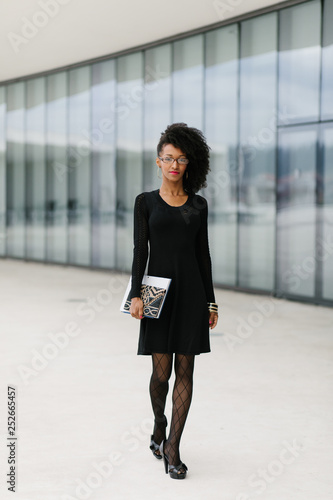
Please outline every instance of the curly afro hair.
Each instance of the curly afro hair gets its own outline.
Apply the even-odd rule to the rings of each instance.
[[[187,166],[188,178],[184,175],[183,178],[183,186],[185,191],[195,193],[202,188],[207,186],[206,179],[207,175],[210,170],[209,165],[209,151],[210,149],[202,132],[195,128],[189,127],[184,123],[175,123],[168,126],[162,134],[157,147],[157,156],[161,155],[164,145],[170,144],[182,150],[182,151],[190,161]]]

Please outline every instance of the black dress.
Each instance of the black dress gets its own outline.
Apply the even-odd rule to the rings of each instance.
[[[140,322],[138,354],[165,353],[196,354],[210,352],[209,331],[209,315],[207,302],[215,302],[210,255],[208,242],[207,221],[208,210],[206,199],[196,194],[189,194],[186,203],[178,207],[171,206],[164,201],[157,190],[141,193],[136,197],[134,209],[134,249],[133,254],[131,298],[140,296],[140,288],[148,257],[148,241],[149,243],[149,259],[147,275],[172,278],[160,317],[156,319],[144,317]]]

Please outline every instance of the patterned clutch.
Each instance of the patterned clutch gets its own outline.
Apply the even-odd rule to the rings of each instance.
[[[144,317],[159,319],[165,298],[171,282],[171,278],[164,278],[153,276],[144,275],[141,286],[141,291],[140,295],[143,302],[143,313]],[[120,309],[121,312],[129,313],[131,302],[129,296],[131,288],[131,283],[132,279],[131,276],[128,285],[126,289]]]

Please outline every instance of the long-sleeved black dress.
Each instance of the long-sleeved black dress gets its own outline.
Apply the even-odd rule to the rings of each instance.
[[[138,354],[165,353],[196,354],[210,352],[209,331],[209,315],[207,302],[215,302],[215,298],[212,279],[212,268],[208,242],[207,219],[208,211],[206,199],[196,194],[189,194],[186,203],[178,207],[173,207],[164,201],[157,190],[149,192],[143,192],[136,197],[134,209],[134,245],[132,271],[132,285],[129,298],[140,297],[140,288],[148,257],[148,242],[149,244],[149,260],[147,274],[172,279],[160,317],[156,319],[144,317],[140,322]]]

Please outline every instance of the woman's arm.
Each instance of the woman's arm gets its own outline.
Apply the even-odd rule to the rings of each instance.
[[[204,206],[200,211],[201,222],[199,231],[197,235],[196,244],[196,254],[202,279],[206,293],[207,302],[215,303],[215,298],[212,275],[212,268],[208,238],[208,211],[207,200]],[[209,318],[211,328],[215,327],[217,323],[217,313],[210,313]]]
[[[202,279],[206,293],[207,302],[215,302],[215,297],[213,285],[212,274],[212,269],[208,238],[208,227],[207,222],[208,216],[208,212],[207,201],[204,207],[200,211],[201,222],[199,231],[197,235],[196,242],[196,254]]]
[[[130,293],[131,303],[130,313],[135,317],[140,317],[143,313],[143,305],[140,297],[140,293],[142,280],[146,266],[148,255],[148,241],[149,235],[148,216],[144,193],[141,193],[136,197],[134,207],[134,244],[132,270],[132,285]],[[134,311],[132,306],[136,306]]]

